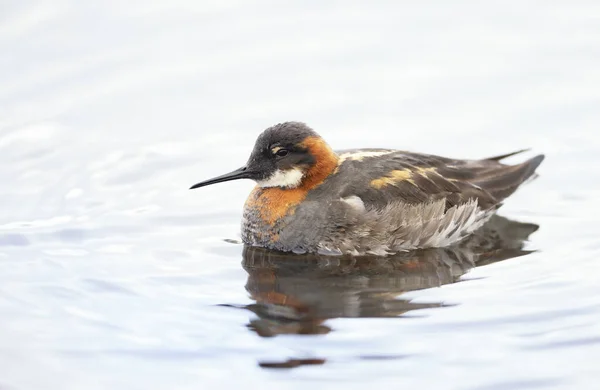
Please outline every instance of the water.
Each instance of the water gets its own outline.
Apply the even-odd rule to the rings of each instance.
[[[0,8],[0,205],[0,389],[183,389],[267,386],[285,388],[359,388],[389,384],[430,389],[594,389],[599,378],[600,334],[599,240],[600,152],[600,9],[595,1],[553,2],[436,2],[427,4],[334,2],[137,1],[133,2],[5,1]],[[189,185],[243,165],[258,132],[282,120],[303,120],[320,132],[335,148],[394,147],[458,157],[485,157],[529,146],[547,155],[538,179],[520,190],[501,208],[501,215],[522,226],[530,238],[483,253],[472,248],[411,254],[388,261],[352,262],[305,259],[297,263],[227,242],[237,239],[241,207],[252,183],[234,182],[189,192]]]

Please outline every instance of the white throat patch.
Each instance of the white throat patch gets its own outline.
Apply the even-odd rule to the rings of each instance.
[[[285,171],[279,170],[275,171],[275,173],[265,180],[259,181],[257,182],[258,186],[263,187],[281,187],[294,188],[299,186],[302,180],[304,173],[300,169],[294,168]]]

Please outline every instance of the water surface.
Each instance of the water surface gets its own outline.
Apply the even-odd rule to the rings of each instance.
[[[360,388],[364,385],[456,389],[594,389],[600,376],[600,307],[599,266],[600,126],[600,9],[595,1],[506,3],[434,2],[427,3],[304,1],[300,2],[172,1],[95,2],[27,0],[0,4],[0,183],[0,389],[184,389],[268,386],[286,388]],[[547,155],[537,179],[515,193],[500,210],[509,238],[498,245],[412,253],[392,259],[355,261],[312,258],[297,261],[226,242],[238,238],[241,207],[253,183],[234,182],[188,192],[189,185],[243,165],[259,131],[283,120],[303,120],[323,135],[334,148],[391,147],[468,158],[491,156],[526,147]]]

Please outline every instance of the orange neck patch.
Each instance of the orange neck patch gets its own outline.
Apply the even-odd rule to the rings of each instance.
[[[302,145],[307,148],[314,157],[316,162],[305,174],[301,184],[297,188],[264,187],[256,186],[248,197],[245,207],[257,210],[261,219],[268,224],[272,224],[281,218],[287,215],[293,214],[296,206],[305,199],[309,191],[320,185],[336,168],[338,164],[338,157],[328,145],[319,137],[310,137],[303,141]]]

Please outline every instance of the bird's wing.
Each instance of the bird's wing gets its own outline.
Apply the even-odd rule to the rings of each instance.
[[[339,166],[338,175],[345,180],[342,197],[355,195],[360,197],[367,207],[381,208],[395,201],[399,201],[414,204],[446,199],[446,208],[465,203],[476,198],[480,207],[487,209],[499,206],[501,201],[510,195],[525,181],[534,174],[535,170],[544,158],[540,155],[517,165],[502,164],[499,160],[513,154],[480,160],[460,160],[431,155],[399,151],[371,150],[347,151],[342,155],[344,159]]]

